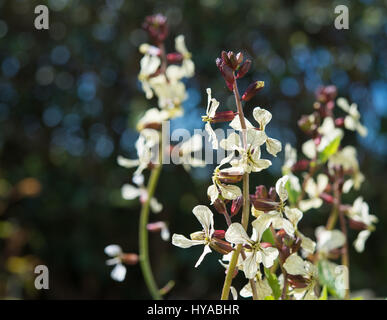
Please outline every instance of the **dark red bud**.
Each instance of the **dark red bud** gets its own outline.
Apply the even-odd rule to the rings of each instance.
[[[294,288],[304,288],[308,286],[307,280],[300,275],[292,275],[288,274],[287,277],[287,279],[290,285]]]
[[[274,187],[271,187],[269,190],[268,195],[271,200],[276,201],[277,201],[278,197],[276,190]]]
[[[238,79],[244,77],[244,76],[249,70],[251,66],[251,62],[250,60],[246,60],[243,64],[239,69],[237,73],[236,79],[237,78]]]
[[[344,125],[344,118],[338,118],[336,119],[335,120],[335,125],[338,127],[343,127]]]
[[[350,218],[349,219],[349,227],[354,230],[360,230],[358,231],[365,230],[367,229],[367,225],[362,222],[354,220]]]
[[[333,196],[327,193],[324,192],[320,194],[320,198],[326,202],[331,204],[332,202],[333,204],[334,200]]]
[[[261,185],[256,187],[256,191],[255,195],[259,197],[260,198],[264,199],[268,198],[268,195],[266,187],[263,185]]]
[[[263,249],[264,248],[272,247],[272,244],[267,242],[261,242],[260,245]]]
[[[335,86],[331,85],[330,86],[324,87],[319,87],[316,92],[316,99],[321,102],[324,103],[328,103],[326,102],[330,101],[334,100],[337,95],[337,90]]]
[[[211,240],[210,245],[211,248],[220,253],[224,255],[230,253],[233,249],[233,248],[230,243],[215,237],[214,236]]]
[[[229,110],[230,111],[224,111],[216,112],[214,117],[211,120],[211,122],[215,123],[224,122],[228,122],[233,120],[237,113],[233,111]]]
[[[254,97],[264,86],[264,82],[262,81],[256,81],[249,85],[245,92],[242,96],[242,100],[244,101],[248,101]]]
[[[159,44],[163,42],[166,38],[168,34],[168,30],[167,19],[164,15],[160,14],[156,14],[151,16],[147,16],[143,24],[143,28],[147,31],[149,35],[156,44]]]
[[[167,61],[170,63],[178,63],[182,62],[183,58],[183,55],[181,53],[175,52],[173,53],[168,53],[166,57],[167,57]]]
[[[218,198],[219,199],[216,199],[213,205],[217,212],[221,214],[228,214],[227,211],[226,206],[223,200],[222,200]]]
[[[243,61],[243,56],[242,52],[238,52],[240,53],[237,53],[236,57],[236,61],[238,65],[242,63]]]
[[[120,255],[122,262],[128,265],[133,265],[137,264],[139,260],[139,256],[137,254],[131,253],[128,253]]]
[[[310,161],[306,159],[303,159],[298,161],[292,166],[291,170],[294,172],[301,171],[305,171],[309,168],[310,162]]]
[[[223,230],[214,230],[213,237],[215,237],[219,239],[223,239],[225,236],[225,231]]]
[[[241,208],[243,204],[243,196],[238,196],[237,198],[232,201],[231,210],[231,216],[233,216],[237,215]]]

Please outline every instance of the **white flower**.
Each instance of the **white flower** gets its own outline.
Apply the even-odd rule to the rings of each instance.
[[[318,228],[317,226],[315,233],[317,241],[317,250],[321,255],[326,256],[329,252],[333,250],[341,247],[345,244],[346,240],[345,235],[339,230],[328,230],[323,226],[319,226]]]
[[[265,247],[260,244],[261,239],[264,231],[266,230],[267,226],[263,225],[257,219],[252,222],[253,232],[253,236],[250,238],[247,234],[242,225],[238,223],[232,223],[227,230],[225,235],[225,239],[230,242],[237,245],[240,244],[248,245],[251,249],[246,249],[246,258],[243,262],[243,270],[247,278],[250,279],[254,278],[259,268],[259,264],[262,263],[266,268],[270,268],[273,265],[274,261],[278,256],[278,249],[271,247]]]
[[[324,174],[319,174],[317,177],[317,183],[311,178],[308,179],[305,185],[305,190],[309,197],[309,199],[307,199],[300,201],[299,206],[302,211],[307,211],[312,208],[316,208],[315,209],[319,208],[323,204],[323,200],[320,198],[320,194],[325,190],[329,182],[329,181],[328,177]]]
[[[191,54],[187,49],[185,43],[185,39],[183,35],[180,35],[175,38],[175,47],[178,52],[182,54],[183,58],[182,66],[181,67],[183,70],[184,77],[188,77],[188,78],[193,76],[195,68],[194,69],[194,64],[191,59]]]
[[[258,271],[256,276],[254,280],[256,286],[258,298],[258,300],[264,300],[267,296],[271,296],[273,295],[272,290],[266,278],[262,279],[262,274]],[[252,297],[253,295],[250,281],[240,290],[240,295],[245,298]]]
[[[298,209],[298,211],[284,207],[284,204],[288,198],[288,194],[286,188],[286,184],[289,178],[286,174],[276,182],[276,191],[279,197],[281,202],[279,206],[279,210],[274,210],[264,213],[259,214],[257,219],[262,225],[266,226],[266,228],[272,225],[274,229],[284,229],[287,234],[294,237],[295,228],[292,222],[284,218],[281,211],[285,210],[289,215],[294,223],[296,220],[298,215],[301,220],[302,214]],[[301,213],[301,216],[298,214]]]
[[[121,247],[117,245],[110,245],[106,247],[105,247],[104,251],[108,256],[113,257],[105,262],[108,265],[114,265],[114,267],[111,273],[111,278],[114,280],[121,282],[125,279],[126,273],[126,267],[123,265],[120,257],[123,253]]]
[[[207,254],[211,252],[210,245],[213,233],[214,233],[214,225],[213,214],[210,209],[206,206],[202,205],[198,205],[193,209],[193,213],[203,227],[203,231],[196,232],[191,234],[191,240],[182,235],[178,234],[173,234],[172,239],[172,244],[181,248],[188,248],[195,245],[204,245],[204,249],[202,254],[195,265],[195,267],[199,266],[202,261]]]
[[[229,163],[233,166],[242,168],[246,173],[257,172],[267,168],[271,165],[271,161],[264,159],[260,159],[261,155],[260,147],[266,140],[266,134],[261,131],[253,129],[248,129],[246,134],[247,138],[247,145],[245,149],[242,145],[242,142],[239,135],[235,133],[231,133],[227,138],[220,141],[220,146],[225,150],[234,152],[238,150],[239,157],[234,159]]]
[[[205,127],[205,129],[209,136],[209,141],[213,143],[212,144],[213,149],[218,149],[218,141],[216,135],[211,126],[211,119],[214,118],[216,111],[219,106],[219,102],[214,98],[211,97],[211,89],[207,88],[208,101],[206,111],[206,116],[202,116],[202,120],[206,122]]]
[[[137,123],[137,129],[140,131],[144,129],[145,127],[149,126],[153,127],[157,125],[159,125],[164,121],[168,120],[169,116],[168,112],[164,110],[160,110],[157,108],[151,108],[146,111],[144,115]]]
[[[368,204],[364,201],[362,197],[358,197],[354,202],[352,206],[348,211],[349,218],[357,222],[364,224],[367,229],[360,232],[359,233],[356,240],[355,239],[354,245],[355,249],[359,252],[363,252],[364,250],[365,243],[371,233],[375,228],[374,224],[378,222],[378,218],[374,215],[369,214],[369,208]]]
[[[313,139],[311,139],[302,144],[302,151],[306,157],[312,160],[316,158],[317,154],[317,148]]]
[[[144,180],[142,175],[138,176],[134,176],[133,178],[134,184],[135,182],[138,186],[138,187],[128,184],[124,184],[121,189],[121,193],[123,198],[126,200],[132,200],[138,198],[140,198],[140,202],[143,203],[148,200],[148,195],[147,190],[143,184],[143,180]],[[151,210],[155,213],[158,213],[162,211],[163,205],[158,202],[156,198],[152,197],[150,200],[150,206]]]
[[[293,166],[297,161],[297,150],[294,148],[288,143],[285,146],[284,159],[284,163],[282,167],[283,173],[285,174],[289,174],[291,171],[291,169]]]
[[[305,261],[295,253],[294,253],[288,257],[285,262],[283,266],[288,274],[296,276],[302,276],[305,280],[308,285],[304,288],[299,288],[291,290],[291,294],[295,296],[297,300],[299,299],[310,300],[317,299],[314,293],[314,288],[317,282],[318,275],[317,268],[313,264],[308,261]]]
[[[202,167],[206,166],[206,164],[204,160],[193,157],[191,154],[199,151],[202,150],[203,145],[202,140],[202,136],[199,134],[195,134],[189,139],[181,144],[179,148],[179,154],[180,162],[187,171],[189,171],[191,166],[192,167]]]
[[[266,125],[270,122],[272,118],[272,114],[268,111],[262,108],[258,107],[256,107],[253,111],[253,115],[255,120],[259,123],[259,129],[263,132],[265,132]],[[282,151],[282,146],[280,141],[279,140],[268,137],[267,137],[265,142],[267,151],[274,156],[276,156],[278,152]]]
[[[137,168],[133,175],[138,175],[142,174],[143,170],[146,169],[152,160],[156,162],[155,158],[157,158],[158,147],[159,139],[159,133],[155,130],[149,129],[142,130],[138,139],[135,144],[136,149],[137,151],[138,159],[128,159],[121,156],[117,156],[117,161],[120,166],[127,168],[132,168],[137,166]]]
[[[357,107],[357,104],[353,103],[350,106],[346,99],[341,97],[337,99],[337,105],[348,114],[345,118],[344,121],[344,125],[346,129],[353,131],[357,131],[363,137],[367,135],[367,128],[363,126],[360,122],[360,114]]]

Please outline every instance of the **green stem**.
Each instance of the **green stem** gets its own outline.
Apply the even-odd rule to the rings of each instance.
[[[139,260],[144,279],[150,293],[153,299],[158,300],[162,300],[162,295],[161,295],[154,278],[150,263],[149,256],[148,233],[147,226],[149,218],[150,206],[150,201],[154,195],[158,180],[161,172],[162,166],[161,162],[162,156],[162,152],[160,151],[159,157],[161,161],[152,169],[147,188],[147,200],[143,204],[140,215],[139,230]],[[163,143],[160,140],[160,149]]]

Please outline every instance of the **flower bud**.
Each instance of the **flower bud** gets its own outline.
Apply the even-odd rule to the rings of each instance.
[[[316,92],[316,99],[321,102],[324,103],[328,103],[326,102],[330,101],[334,100],[337,95],[337,90],[335,86],[334,85],[330,85],[330,86],[323,87],[319,87]]]
[[[258,91],[260,91],[264,86],[264,82],[262,81],[256,81],[249,85],[245,92],[242,96],[242,100],[244,101],[248,101],[254,97]]]
[[[231,216],[233,216],[237,215],[241,208],[243,204],[243,196],[238,196],[237,198],[232,201],[231,210]]]
[[[344,120],[346,120],[342,117],[340,118],[335,119],[335,123],[336,127],[343,127],[344,125]]]
[[[223,239],[225,236],[225,231],[223,230],[214,230],[213,237],[217,238],[218,239]]]
[[[243,61],[243,54],[244,53],[240,52],[238,53],[237,53],[236,57],[236,61],[238,65],[242,63]]]
[[[291,167],[292,172],[302,171],[306,171],[309,167],[310,163],[310,161],[306,159],[303,159],[298,161]]]
[[[362,222],[354,220],[354,219],[349,218],[349,227],[354,230],[359,230],[359,231],[368,229],[366,224]]]
[[[320,198],[326,202],[326,203],[330,203],[330,204],[334,202],[334,200],[333,196],[327,193],[324,192],[320,194]]]
[[[244,76],[249,70],[251,66],[251,60],[246,60],[243,64],[239,69],[237,73],[237,74],[236,78],[238,79],[244,77]]]
[[[243,178],[243,176],[244,172],[237,168],[231,167],[232,168],[223,169],[218,171],[217,176],[220,182],[225,183],[227,184],[240,182]]]
[[[182,54],[177,52],[172,52],[174,53],[168,53],[166,56],[168,62],[171,63],[178,63],[182,62],[183,58],[183,56]]]
[[[268,198],[268,195],[266,187],[263,185],[261,185],[256,187],[256,192],[255,194],[260,198],[264,199]]]
[[[213,123],[228,122],[233,120],[237,113],[233,111],[229,110],[230,111],[224,111],[216,112],[215,115],[210,121]]]
[[[213,205],[217,212],[221,214],[227,214],[227,211],[226,206],[223,200],[219,198],[217,198],[214,203]]]
[[[300,275],[294,275],[288,274],[287,277],[287,279],[291,287],[300,289],[302,288],[306,288],[308,285],[307,280]]]
[[[231,67],[222,60],[223,59],[217,58],[216,60],[216,64],[222,75],[225,80],[227,86],[232,92],[233,88],[234,78],[234,73]]]
[[[158,44],[162,43],[166,38],[168,34],[168,30],[167,19],[164,15],[160,14],[154,14],[156,15],[148,16],[146,17],[144,23],[143,22],[143,27],[148,33],[155,43]]]
[[[273,187],[272,186],[269,190],[268,195],[269,199],[274,200],[272,201],[276,201],[278,200],[278,196],[275,188]]]
[[[137,264],[139,260],[139,256],[137,254],[133,253],[125,253],[121,255],[120,254],[120,258],[122,262],[128,265],[133,265]]]
[[[222,254],[223,255],[225,255],[229,253],[233,250],[233,248],[230,243],[227,242],[223,240],[213,237],[211,240],[210,244],[209,244],[212,249]]]
[[[203,231],[199,231],[197,232],[191,233],[190,236],[191,240],[197,240],[201,241],[205,240],[205,233]]]
[[[260,211],[267,212],[275,210],[277,210],[279,206],[279,204],[280,203],[269,200],[256,198],[254,195],[250,195],[250,199],[255,209]]]
[[[306,133],[316,130],[317,127],[315,123],[315,118],[307,115],[302,115],[298,122],[297,122],[300,129]]]

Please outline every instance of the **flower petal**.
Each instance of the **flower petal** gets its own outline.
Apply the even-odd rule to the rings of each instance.
[[[285,175],[276,182],[276,191],[282,202],[285,202],[288,198],[288,194],[286,188],[286,184],[289,178],[289,176]]]
[[[122,264],[120,263],[116,265],[111,272],[111,278],[116,281],[121,282],[125,279],[126,273],[126,267]]]
[[[122,254],[122,249],[119,245],[111,244],[113,245],[108,245],[104,250],[105,254],[107,254],[109,256],[114,257],[119,255]]]
[[[205,245],[204,248],[203,252],[199,258],[195,265],[195,269],[196,268],[200,265],[204,258],[207,254],[212,252],[212,251],[209,246],[210,245]]]
[[[225,235],[225,239],[230,242],[236,244],[247,244],[251,241],[245,230],[241,224],[239,223],[232,223],[228,228]]]
[[[204,243],[203,241],[197,240],[193,240],[189,239],[182,235],[178,234],[173,234],[172,239],[172,244],[178,247],[183,248],[188,248],[195,245],[200,245]]]
[[[202,226],[204,231],[205,231],[206,235],[211,236],[213,232],[214,228],[214,223],[213,214],[210,209],[206,206],[202,205],[197,205],[199,206],[194,207],[192,211]]]

